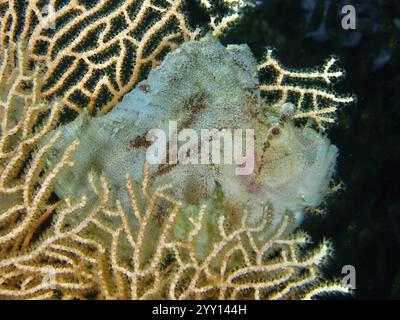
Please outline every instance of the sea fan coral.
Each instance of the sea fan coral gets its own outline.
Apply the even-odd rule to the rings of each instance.
[[[92,192],[91,202],[85,194],[73,201],[69,197],[50,202],[54,184],[66,166],[74,166],[71,157],[79,144],[77,139],[65,146],[63,153],[58,150],[59,162],[50,166],[46,162],[61,135],[61,131],[52,131],[61,108],[57,101],[47,102],[40,97],[40,68],[31,70],[25,62],[25,52],[21,44],[17,52],[17,66],[10,57],[10,51],[4,50],[2,69],[2,119],[1,216],[2,222],[0,267],[1,271],[0,294],[1,298],[28,299],[59,298],[106,298],[110,299],[169,298],[174,299],[197,298],[253,298],[257,299],[308,298],[331,292],[349,292],[339,283],[323,283],[319,271],[331,251],[329,243],[325,242],[313,250],[302,250],[309,242],[308,236],[301,232],[293,233],[293,216],[289,213],[282,216],[278,225],[273,225],[273,212],[270,207],[265,207],[259,225],[255,226],[248,220],[248,214],[225,197],[221,189],[217,188],[211,197],[197,205],[188,205],[174,198],[174,185],[154,185],[154,178],[148,166],[141,181],[134,182],[130,176],[126,176],[125,184],[128,194],[129,208],[125,207],[120,200],[115,200],[110,184],[104,177],[89,173],[87,180]],[[14,75],[9,86],[4,75],[10,73]],[[42,118],[39,111],[47,111]],[[49,225],[44,222],[49,219],[53,222]]]
[[[42,74],[40,68],[31,69],[27,63],[24,44],[20,43],[17,49],[17,61],[10,50],[4,49],[1,56],[2,61],[0,70],[1,88],[1,114],[0,167],[0,213],[1,231],[0,242],[2,253],[6,253],[10,250],[17,250],[21,247],[27,247],[36,229],[40,224],[54,210],[54,206],[47,202],[52,192],[52,188],[56,177],[64,166],[71,165],[70,156],[77,145],[77,141],[63,151],[60,162],[44,173],[44,162],[46,155],[57,142],[61,136],[57,135],[44,147],[37,151],[37,145],[57,124],[62,105],[59,101],[48,102],[41,99],[40,88]]]
[[[287,70],[268,52],[265,63],[259,65],[246,45],[224,47],[215,38],[237,18],[246,1],[225,0],[226,15],[217,16],[209,0],[199,1],[211,15],[211,34],[197,41],[201,32],[188,26],[181,1],[99,1],[91,3],[71,0],[47,2],[54,10],[55,29],[48,28],[48,19],[42,15],[45,2],[29,1],[25,6],[16,1],[0,2],[1,14],[0,122],[0,298],[9,299],[206,299],[308,299],[329,293],[348,293],[350,289],[338,281],[326,282],[319,271],[333,251],[327,241],[313,248],[306,234],[297,230],[303,210],[317,207],[322,201],[334,172],[337,150],[323,132],[338,105],[351,102],[353,97],[340,96],[324,89],[308,87],[305,83],[309,79],[326,83],[342,74],[332,69],[335,61],[330,59],[321,70],[299,72]],[[179,163],[155,165],[146,164],[147,134],[153,128],[166,129],[170,120],[177,120],[183,129],[253,129],[255,133],[254,170],[248,175],[237,176],[233,164],[188,166]],[[82,112],[74,120],[60,126],[59,117],[67,108]],[[260,82],[259,72],[270,68],[276,75]],[[148,78],[140,83],[148,67],[152,70]],[[95,116],[89,113],[100,108],[104,114]],[[310,120],[303,126],[299,126],[299,119]],[[311,97],[311,110],[306,102]]]
[[[98,186],[91,175],[88,179],[99,200],[86,215],[72,225],[67,220],[72,213],[84,210],[86,203],[84,196],[79,203],[72,204],[68,199],[45,234],[28,251],[10,255],[0,261],[1,278],[0,296],[4,298],[28,298],[32,299],[55,298],[152,299],[216,299],[255,299],[310,298],[324,293],[347,292],[347,288],[338,283],[321,283],[319,269],[330,254],[330,244],[324,243],[304,256],[301,249],[310,241],[304,233],[290,234],[290,214],[286,215],[280,226],[272,230],[268,222],[271,213],[267,210],[261,224],[256,227],[247,226],[247,214],[240,216],[218,199],[219,207],[214,205],[211,210],[205,204],[189,213],[182,204],[167,194],[170,186],[159,187],[154,193],[150,193],[151,180],[148,170],[139,193],[134,181],[127,177],[127,185],[134,214],[130,215],[118,201],[113,208],[107,181],[102,178]],[[219,234],[208,246],[204,246],[204,232],[210,228],[211,219],[216,219]],[[259,242],[256,238],[268,229],[272,234],[267,241]],[[182,231],[182,219],[191,227]]]
[[[160,1],[156,0],[117,0],[80,1],[76,0],[55,1],[12,1],[0,1],[0,43],[14,48],[20,37],[28,41],[29,58],[35,61],[43,62],[45,67],[43,93],[45,97],[62,96],[65,105],[75,111],[100,109],[104,113],[112,109],[123,96],[132,89],[148,70],[160,64],[166,53],[177,48],[183,42],[199,36],[200,29],[191,27],[187,20],[185,9],[185,1],[181,0]],[[238,19],[241,8],[248,5],[247,1],[222,1],[223,12],[219,13],[212,1],[201,0],[206,12],[210,14],[212,31],[215,36],[219,35]]]

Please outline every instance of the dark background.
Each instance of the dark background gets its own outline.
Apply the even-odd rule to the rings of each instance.
[[[338,115],[338,124],[327,132],[340,151],[338,162],[338,177],[346,183],[346,189],[330,199],[326,216],[322,217],[314,216],[306,219],[303,228],[309,232],[316,243],[325,237],[333,241],[336,255],[324,270],[328,278],[341,277],[342,265],[353,265],[356,269],[356,299],[400,299],[400,188],[399,184],[400,140],[400,0],[352,1],[326,0],[257,0],[258,6],[246,14],[244,20],[224,39],[224,43],[247,43],[261,62],[266,47],[275,47],[275,54],[286,67],[301,68],[319,66],[333,53],[338,57],[340,66],[346,71],[346,77],[334,87],[340,93],[350,92],[357,96],[357,104],[343,108]],[[343,30],[341,26],[341,8],[347,4],[354,4],[358,18],[356,30]]]

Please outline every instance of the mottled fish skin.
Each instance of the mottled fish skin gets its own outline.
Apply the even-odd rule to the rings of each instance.
[[[268,202],[273,206],[277,223],[286,210],[294,211],[301,222],[303,208],[319,206],[335,169],[337,150],[325,136],[308,127],[299,128],[290,120],[279,120],[279,115],[269,118],[263,118],[266,106],[260,94],[256,60],[247,45],[230,45],[225,47],[212,37],[208,36],[199,41],[187,42],[166,57],[162,65],[152,71],[148,79],[139,83],[112,111],[105,115],[93,117],[84,110],[73,122],[58,129],[64,132],[58,147],[60,151],[78,137],[81,143],[73,157],[75,166],[65,169],[58,179],[56,185],[56,193],[59,197],[77,199],[83,194],[91,194],[87,181],[88,172],[92,172],[96,178],[103,174],[110,182],[113,195],[128,209],[129,202],[125,187],[126,173],[136,181],[141,181],[146,157],[146,151],[150,144],[146,139],[147,131],[158,128],[168,132],[169,121],[177,121],[179,130],[186,128],[196,129],[253,129],[255,133],[255,170],[250,176],[236,176],[235,171],[236,165],[165,165],[161,167],[152,166],[152,173],[157,175],[155,186],[166,183],[174,183],[174,196],[194,205],[212,194],[219,183],[226,196],[253,212],[254,222],[260,217],[263,205]],[[57,161],[58,152],[54,151],[48,159],[49,167]]]

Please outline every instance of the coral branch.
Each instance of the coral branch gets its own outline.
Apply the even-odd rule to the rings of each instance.
[[[54,179],[65,166],[72,166],[71,155],[77,145],[77,141],[66,149],[58,164],[44,173],[44,163],[46,154],[54,148],[59,135],[55,135],[47,144],[40,146],[44,136],[55,128],[62,108],[59,102],[47,102],[43,100],[40,93],[41,79],[42,72],[40,68],[30,69],[27,63],[25,46],[21,41],[15,51],[8,49],[4,50],[1,57],[2,62],[0,76],[2,89],[0,99],[1,111],[0,170],[0,221],[2,229],[0,236],[0,242],[1,250],[4,254],[11,250],[18,250],[21,243],[23,247],[27,247],[39,226],[53,210],[46,211],[47,201],[51,195]],[[11,74],[11,78],[6,77]]]
[[[342,96],[323,88],[322,84],[329,85],[335,80],[340,79],[343,75],[343,71],[332,70],[337,60],[333,57],[328,60],[321,69],[312,70],[296,71],[286,69],[272,56],[272,50],[268,50],[265,58],[265,62],[257,66],[260,71],[265,69],[272,70],[275,74],[272,82],[262,84],[260,88],[263,93],[278,93],[279,99],[273,103],[277,113],[279,109],[286,102],[291,101],[295,106],[295,112],[291,115],[293,119],[310,119],[314,120],[320,130],[325,130],[326,124],[335,123],[334,116],[339,105],[354,103],[354,96]],[[313,84],[310,85],[310,81],[322,83],[317,87]],[[289,101],[289,95],[295,95],[290,99]],[[294,85],[292,80],[297,80]],[[305,99],[309,98],[310,102]]]
[[[45,66],[43,93],[45,97],[63,96],[63,101],[68,108],[78,112],[87,107],[89,111],[100,110],[105,113],[112,109],[127,92],[131,91],[136,84],[146,76],[148,67],[153,68],[161,63],[166,53],[177,48],[180,43],[193,39],[198,36],[200,30],[191,28],[188,23],[184,11],[184,0],[164,1],[162,7],[154,0],[127,0],[123,1],[103,0],[92,1],[88,5],[75,0],[70,0],[62,5],[50,2],[29,1],[25,7],[18,6],[18,1],[12,0],[0,4],[1,9],[0,24],[0,43],[4,46],[15,47],[19,38],[29,40],[28,49],[30,58],[37,62],[43,62]],[[226,14],[218,24],[211,13],[214,7],[207,1],[201,1],[212,20],[214,35],[219,36],[233,23],[237,22],[240,9],[249,4],[243,1],[225,1]]]

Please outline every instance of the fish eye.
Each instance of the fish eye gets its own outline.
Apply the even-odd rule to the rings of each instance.
[[[276,136],[280,134],[281,132],[281,128],[278,126],[276,126],[271,129],[271,133]]]

